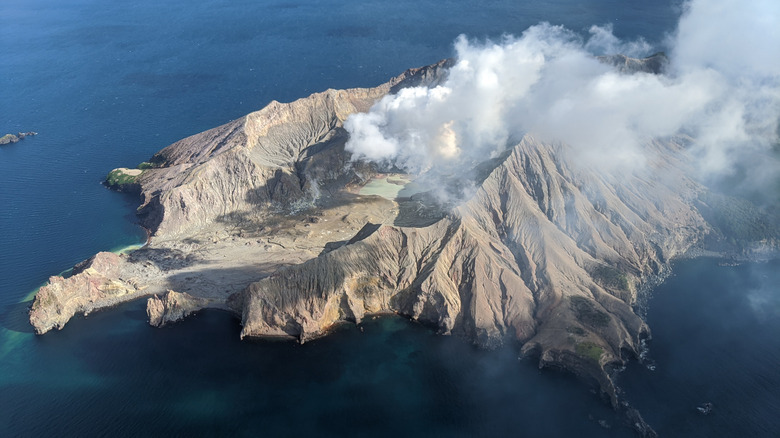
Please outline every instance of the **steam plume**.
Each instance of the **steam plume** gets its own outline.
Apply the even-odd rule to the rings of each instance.
[[[529,28],[519,36],[506,36],[497,42],[474,42],[461,35],[455,43],[457,61],[444,84],[433,88],[409,88],[379,100],[368,113],[352,115],[344,125],[351,135],[346,147],[354,157],[392,164],[417,174],[434,169],[458,170],[499,154],[513,141],[528,132],[542,139],[567,142],[580,156],[582,163],[609,171],[642,167],[648,158],[640,145],[647,139],[685,133],[697,140],[692,150],[702,176],[727,175],[747,157],[767,154],[761,161],[753,159],[756,175],[776,175],[779,163],[768,154],[777,142],[780,109],[780,1],[694,0],[686,5],[675,34],[666,42],[671,61],[666,74],[621,74],[595,59],[594,55],[622,52],[634,56],[650,55],[652,48],[643,40],[624,42],[615,37],[609,27],[592,27],[587,40],[562,27],[544,23]]]

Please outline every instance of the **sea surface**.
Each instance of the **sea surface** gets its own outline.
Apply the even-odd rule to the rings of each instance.
[[[99,184],[111,168],[136,165],[173,141],[230,121],[275,100],[287,102],[327,88],[376,86],[409,67],[425,65],[453,55],[452,41],[460,34],[480,39],[518,33],[541,20],[563,25],[584,35],[592,24],[611,25],[618,37],[632,39],[641,36],[660,50],[682,11],[679,0],[519,1],[297,1],[2,0],[0,8],[0,134],[34,130],[40,134],[0,149],[0,436],[400,436],[634,436],[617,415],[573,377],[553,371],[539,371],[531,360],[520,360],[517,345],[494,351],[478,350],[459,338],[438,336],[401,318],[380,318],[337,330],[331,336],[305,344],[238,341],[239,323],[228,314],[209,310],[174,326],[156,330],[147,325],[142,301],[72,320],[62,331],[36,337],[25,319],[31,293],[51,276],[102,250],[115,250],[144,241],[145,233],[133,222],[137,199],[109,191]],[[723,267],[711,259],[677,262],[674,276],[655,291],[647,318],[654,332],[647,361],[630,365],[618,378],[625,396],[663,436],[777,436],[780,430],[780,339],[779,263]],[[713,402],[713,412],[705,417],[695,410],[702,403]]]

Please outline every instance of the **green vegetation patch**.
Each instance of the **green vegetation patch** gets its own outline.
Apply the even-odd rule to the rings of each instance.
[[[592,270],[591,274],[595,280],[605,287],[627,292],[631,289],[630,288],[628,277],[624,273],[617,269],[606,265],[600,265]]]
[[[139,175],[131,175],[127,173],[121,169],[116,169],[107,174],[106,182],[109,186],[114,187],[119,187],[124,185],[137,183],[136,182]]]
[[[570,298],[570,305],[578,320],[587,325],[594,327],[607,327],[610,321],[609,315],[602,311],[596,309],[595,304],[586,298],[577,296],[574,296]]]
[[[584,358],[599,362],[604,352],[603,348],[591,342],[583,342],[576,345],[575,350],[578,355]]]
[[[153,165],[155,164],[145,161],[138,164],[137,169],[144,170],[151,169],[157,166]]]

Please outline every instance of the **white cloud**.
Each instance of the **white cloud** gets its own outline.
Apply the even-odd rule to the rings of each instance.
[[[692,151],[697,158],[702,175],[727,174],[746,151],[766,151],[777,139],[777,125],[780,115],[780,4],[775,0],[740,2],[730,0],[697,0],[687,4],[675,35],[669,38],[671,64],[666,75],[622,74],[594,59],[594,54],[622,52],[634,56],[648,56],[653,49],[643,40],[624,42],[617,39],[609,28],[591,27],[588,41],[563,28],[544,23],[529,28],[519,37],[506,36],[501,42],[474,42],[462,36],[455,42],[457,60],[444,84],[435,88],[410,88],[382,99],[366,114],[355,114],[344,123],[351,136],[346,147],[355,157],[394,164],[411,172],[468,168],[501,152],[513,140],[528,132],[547,140],[561,140],[572,146],[584,164],[608,170],[641,167],[647,158],[641,144],[649,138],[686,132],[698,140]]]
[[[635,41],[629,41],[627,42],[619,40],[612,32],[612,26],[609,24],[605,26],[598,26],[594,25],[589,29],[590,37],[585,45],[585,49],[590,53],[607,55],[620,54],[632,57],[643,57],[649,55],[653,47],[642,38]]]

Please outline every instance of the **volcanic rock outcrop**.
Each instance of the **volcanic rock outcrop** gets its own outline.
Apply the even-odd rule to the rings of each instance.
[[[147,304],[147,315],[151,326],[161,327],[167,324],[179,321],[183,319],[192,313],[207,307],[209,303],[209,299],[194,297],[189,294],[172,291],[168,291],[161,297],[156,295],[148,299]]]

